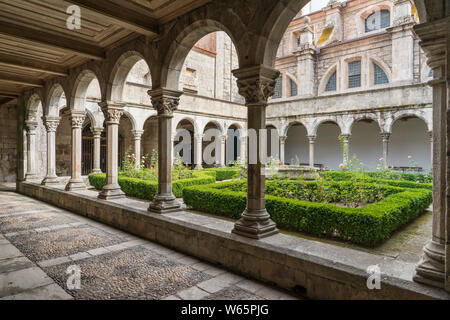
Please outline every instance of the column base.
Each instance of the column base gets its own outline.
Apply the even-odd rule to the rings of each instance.
[[[94,169],[90,172],[93,174],[95,174],[102,173],[101,169]]]
[[[25,176],[24,182],[25,181],[27,181],[39,179],[39,176],[36,174],[28,174],[28,172]]]
[[[444,288],[445,284],[445,245],[437,243],[431,240],[424,248],[424,252],[422,257],[419,263],[416,268],[413,278],[414,281],[433,286],[440,288]]]
[[[42,180],[41,185],[47,186],[48,185],[52,185],[59,184],[59,182],[58,177],[54,176],[49,176],[47,177],[46,177]]]
[[[170,212],[179,211],[181,208],[181,204],[176,200],[175,196],[171,193],[169,194],[158,194],[150,204],[148,211],[156,213],[162,214]]]
[[[85,190],[86,189],[86,185],[82,179],[70,179],[68,183],[65,188],[66,191]]]
[[[118,184],[110,184],[104,186],[98,196],[99,200],[100,199],[106,200],[123,198],[125,197],[125,193],[123,192]]]
[[[198,164],[196,166],[195,164],[194,170],[202,170],[203,169],[202,165]]]
[[[232,232],[239,235],[246,237],[255,239],[259,239],[267,237],[278,233],[280,231],[276,228],[276,224],[270,219],[270,216],[266,210],[267,209],[255,210],[249,211],[247,208],[242,215],[241,219],[236,222]]]

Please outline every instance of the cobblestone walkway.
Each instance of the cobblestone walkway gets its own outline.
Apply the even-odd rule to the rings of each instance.
[[[0,299],[195,299],[297,299],[285,292],[242,277],[159,245],[136,237],[72,213],[15,193],[0,191]],[[81,275],[80,289],[68,289],[68,279],[72,279],[70,271],[79,268]]]

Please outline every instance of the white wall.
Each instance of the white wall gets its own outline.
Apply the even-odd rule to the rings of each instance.
[[[383,153],[382,146],[382,140],[378,124],[374,121],[369,123],[362,121],[358,121],[353,125],[352,132],[350,139],[350,152],[349,157],[351,158],[355,154],[360,161],[363,162],[364,167],[372,171],[375,170],[380,158],[381,158]]]
[[[309,163],[309,144],[307,136],[307,132],[306,128],[302,125],[293,125],[288,129],[286,142],[285,147],[285,162],[291,164],[295,161],[296,157],[297,156],[301,163]]]
[[[430,168],[430,156],[431,152],[430,141],[425,123],[421,119],[415,118],[411,118],[406,120],[402,119],[396,121],[393,126],[390,140],[388,161],[389,165],[396,166],[410,166],[410,161],[407,155],[411,155],[413,160],[427,172]]]
[[[335,124],[330,124],[326,123],[319,126],[317,133],[317,138],[315,144],[315,164],[322,164],[332,170],[336,170],[339,169],[339,164],[343,163],[343,155],[340,143],[337,137],[340,135],[340,131],[339,127]]]

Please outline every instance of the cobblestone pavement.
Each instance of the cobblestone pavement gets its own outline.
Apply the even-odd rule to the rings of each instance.
[[[171,300],[190,299],[194,300],[207,299],[247,299],[251,300],[270,299],[297,299],[284,291],[250,280],[196,259],[69,212],[13,192],[0,191],[0,299],[160,299]],[[80,271],[80,290],[69,285],[76,285],[73,271]]]

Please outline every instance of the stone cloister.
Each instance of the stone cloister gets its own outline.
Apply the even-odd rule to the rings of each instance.
[[[432,144],[433,198],[433,235],[414,273],[413,289],[394,281],[388,283],[385,290],[374,297],[418,297],[424,292],[422,283],[450,291],[450,228],[448,200],[449,185],[447,114],[450,92],[450,6],[447,0],[415,0],[420,22],[414,28],[434,76],[428,83],[432,88],[432,108],[424,109],[415,108],[400,110],[357,110],[329,115],[296,115],[289,101],[279,102],[271,101],[280,72],[274,66],[280,42],[290,22],[305,4],[307,0],[201,1],[190,10],[174,12],[169,18],[150,24],[140,14],[136,17],[104,8],[106,15],[99,14],[102,18],[114,16],[112,23],[132,31],[135,36],[104,47],[79,41],[80,47],[74,49],[69,37],[54,40],[31,36],[29,40],[55,48],[59,45],[82,59],[61,71],[52,70],[54,76],[39,80],[39,86],[22,90],[17,96],[17,191],[71,210],[78,207],[86,211],[86,215],[123,228],[135,228],[134,232],[182,250],[188,236],[199,248],[198,256],[213,262],[217,260],[230,269],[288,288],[299,286],[307,288],[313,297],[341,297],[365,275],[332,262],[336,259],[330,249],[320,258],[304,253],[291,253],[279,243],[269,242],[280,232],[266,210],[264,162],[258,157],[256,163],[248,163],[247,207],[231,231],[225,235],[200,229],[191,230],[181,223],[174,227],[170,214],[181,212],[182,208],[172,191],[172,168],[177,127],[189,128],[194,134],[193,160],[195,167],[202,163],[201,153],[205,128],[214,127],[220,130],[221,156],[217,164],[224,166],[228,160],[226,148],[227,130],[244,128],[258,131],[271,125],[278,132],[280,144],[279,157],[285,163],[285,144],[290,128],[298,124],[305,127],[309,150],[308,165],[315,166],[315,144],[320,126],[331,122],[337,125],[345,143],[349,143],[353,128],[358,121],[370,120],[378,124],[384,164],[389,164],[389,139],[396,120],[415,116],[424,122]],[[231,105],[233,117],[226,120],[218,116],[187,115],[179,110],[180,100],[189,106],[197,97],[183,92],[179,86],[184,61],[193,46],[206,35],[221,30],[231,38],[237,53],[238,67],[232,71],[239,93],[244,99],[243,105],[237,102],[222,102],[211,108],[210,114],[220,114],[221,103]],[[138,159],[153,146],[144,147],[148,126],[157,138],[154,148],[158,150],[158,194],[146,209],[146,213],[117,205],[116,201],[126,197],[118,184],[119,152],[119,133],[125,122],[128,129],[126,134]],[[95,200],[83,194],[87,187],[82,174],[83,129],[89,121],[93,141],[92,172],[99,172],[103,121],[105,125],[106,159],[106,184]],[[130,70],[139,60],[144,60],[151,74],[151,88],[143,99],[151,102],[151,108],[130,109],[124,98],[125,87]],[[70,159],[69,178],[63,190],[55,186],[61,182],[57,178],[57,146],[59,127],[64,120],[70,126],[70,140],[60,140],[68,149]],[[337,285],[336,296],[318,289],[330,280],[345,284],[345,290]],[[239,136],[238,154],[243,157],[249,148],[246,136]],[[89,88],[95,78],[98,84],[96,101],[87,99]],[[87,9],[98,8],[92,1],[68,1]],[[18,35],[1,21],[1,34]],[[218,257],[213,246],[221,243],[222,257]],[[409,95],[396,95],[384,99],[410,99]],[[36,180],[42,167],[47,171],[43,180]],[[38,142],[45,138],[46,150],[39,150]],[[110,216],[102,210],[119,212],[119,216]],[[39,126],[45,126],[45,137],[40,137]],[[206,98],[199,107],[210,108]],[[0,63],[11,63],[0,55]],[[196,250],[190,247],[187,252],[192,253]],[[255,143],[258,154],[261,146]]]

